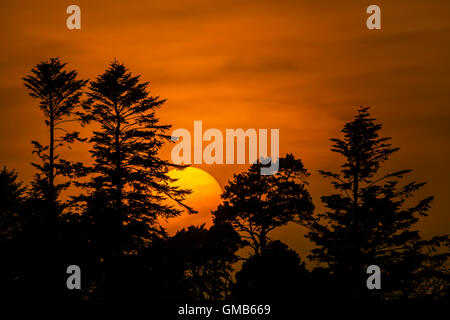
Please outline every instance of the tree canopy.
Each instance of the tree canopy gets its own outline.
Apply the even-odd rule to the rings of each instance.
[[[217,223],[225,222],[230,223],[252,249],[255,254],[260,254],[270,240],[269,233],[276,228],[291,222],[302,224],[308,224],[311,220],[311,214],[314,208],[310,194],[306,188],[307,184],[306,178],[310,175],[301,161],[289,153],[285,158],[279,158],[280,170],[274,175],[260,175],[260,169],[262,165],[260,162],[254,164],[246,171],[239,174],[235,174],[233,180],[226,186],[222,197],[223,201],[213,213],[214,219]]]

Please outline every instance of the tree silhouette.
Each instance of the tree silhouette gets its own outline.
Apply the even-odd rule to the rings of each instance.
[[[260,255],[253,256],[244,262],[241,269],[236,275],[236,283],[233,287],[232,293],[232,297],[238,300],[253,299],[258,299],[255,301],[268,301],[279,300],[309,298],[309,290],[311,286],[309,273],[306,269],[304,264],[296,252],[277,240],[270,243],[262,251]]]
[[[0,297],[15,296],[19,281],[18,276],[20,275],[17,256],[17,238],[23,226],[23,222],[22,218],[25,198],[25,189],[20,182],[17,181],[17,174],[14,170],[9,170],[4,166],[0,172],[0,249],[2,261],[0,265],[0,286],[2,289]]]
[[[367,107],[361,107],[353,120],[345,125],[342,131],[344,139],[332,139],[333,145],[331,150],[343,156],[345,161],[338,173],[319,171],[324,177],[332,179],[332,184],[337,193],[321,198],[326,207],[326,212],[317,215],[317,221],[310,225],[311,230],[307,236],[319,247],[313,250],[310,258],[325,264],[340,286],[340,297],[364,298],[370,295],[365,283],[368,276],[365,272],[368,265],[379,265],[382,271],[383,290],[372,294],[382,298],[403,297],[413,297],[416,293],[411,286],[414,279],[423,275],[429,263],[442,266],[449,253],[430,256],[424,250],[439,245],[446,239],[437,237],[428,242],[421,239],[418,232],[411,229],[421,216],[426,216],[434,197],[428,197],[413,205],[410,198],[426,183],[410,182],[400,186],[400,180],[412,170],[402,170],[390,173],[380,173],[381,166],[394,153],[399,150],[389,143],[390,138],[383,138],[378,135],[382,126],[371,118]]]
[[[256,255],[261,253],[270,241],[269,233],[276,228],[291,222],[306,224],[311,220],[310,216],[314,207],[309,193],[306,188],[306,179],[309,175],[300,159],[296,159],[293,155],[289,154],[284,158],[280,158],[280,171],[273,175],[260,175],[260,169],[263,165],[259,162],[254,164],[245,172],[234,175],[234,179],[230,181],[221,197],[223,201],[213,213],[215,223],[230,223],[253,250]]]
[[[82,90],[87,81],[77,79],[78,75],[76,71],[66,69],[66,65],[58,58],[52,58],[47,61],[42,62],[33,67],[30,74],[23,78],[25,86],[29,91],[29,95],[39,101],[40,108],[43,114],[49,137],[48,144],[42,144],[37,141],[32,141],[34,151],[40,159],[40,163],[31,163],[37,170],[35,177],[24,200],[23,210],[20,219],[20,229],[11,243],[10,249],[22,254],[15,256],[13,260],[17,282],[16,291],[23,295],[38,296],[70,295],[65,285],[65,271],[71,260],[76,254],[70,250],[74,247],[74,239],[66,231],[72,227],[68,223],[69,217],[61,214],[68,206],[69,202],[60,200],[60,193],[69,187],[72,179],[83,174],[83,165],[79,162],[71,162],[62,158],[62,147],[69,147],[74,141],[82,141],[77,131],[68,131],[67,122],[78,121],[77,109],[80,105]]]
[[[241,247],[241,241],[238,235],[231,225],[227,224],[221,224],[219,225],[213,225],[210,229],[206,229],[204,225],[200,226],[191,226],[180,231],[170,240],[173,250],[179,257],[179,261],[184,267],[184,284],[188,288],[191,298],[202,300],[219,300],[227,298],[229,296],[232,283],[232,276],[233,264],[238,261],[238,257],[235,252]]]
[[[134,76],[123,64],[113,61],[105,72],[90,83],[88,94],[89,98],[85,103],[83,120],[87,123],[93,123],[97,127],[89,141],[92,143],[91,153],[95,163],[90,169],[91,177],[89,181],[81,185],[89,191],[89,196],[77,198],[94,207],[86,210],[92,214],[92,221],[100,219],[102,223],[98,226],[104,230],[105,239],[100,253],[103,259],[110,261],[109,267],[116,263],[120,265],[121,256],[129,254],[136,254],[149,245],[154,237],[164,236],[164,231],[159,226],[157,217],[171,217],[179,214],[182,210],[168,203],[166,199],[172,199],[181,204],[190,191],[172,185],[173,180],[166,173],[172,168],[183,168],[160,158],[158,152],[164,143],[170,141],[170,136],[164,134],[171,126],[160,124],[155,112],[166,100],[150,96],[148,88],[149,83],[140,81],[140,76]]]
[[[1,291],[0,296],[5,297],[67,296],[71,295],[65,287],[65,268],[74,261],[81,262],[78,252],[85,249],[76,241],[78,232],[68,232],[73,226],[67,222],[49,226],[47,222],[42,216],[42,211],[50,208],[45,208],[36,209],[36,200],[31,196],[35,193],[28,194],[26,189],[17,179],[17,174],[13,171],[3,168],[0,174],[0,248],[2,261],[0,268],[0,283]]]
[[[11,239],[20,227],[20,214],[23,209],[25,198],[25,189],[22,184],[23,183],[17,181],[18,174],[13,170],[9,170],[4,166],[0,172],[0,242]]]
[[[70,185],[70,180],[60,184],[54,181],[58,176],[67,176],[72,177],[80,173],[81,163],[73,163],[60,158],[59,149],[78,140],[82,140],[79,136],[79,132],[74,131],[70,132],[65,129],[63,124],[74,120],[75,110],[79,105],[83,87],[88,80],[78,80],[76,71],[72,70],[68,71],[64,69],[66,65],[58,58],[51,58],[50,60],[42,62],[33,67],[30,75],[23,78],[26,87],[29,91],[30,96],[39,100],[40,108],[43,112],[45,121],[49,134],[49,141],[47,145],[43,145],[37,141],[31,141],[35,149],[33,152],[41,159],[41,163],[31,164],[38,170],[33,186],[34,197],[43,200],[47,203],[45,213],[50,223],[54,224],[61,209],[58,199],[59,193]]]

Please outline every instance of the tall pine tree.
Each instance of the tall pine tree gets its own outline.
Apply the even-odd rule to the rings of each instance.
[[[445,237],[436,237],[430,241],[423,240],[413,228],[419,217],[426,216],[434,197],[429,196],[413,204],[411,198],[426,183],[413,181],[402,185],[400,180],[412,170],[401,170],[390,173],[380,173],[381,165],[400,149],[394,148],[389,142],[390,138],[378,136],[382,126],[369,116],[368,107],[361,107],[353,120],[345,125],[342,131],[344,137],[340,139],[332,139],[332,151],[344,156],[344,162],[339,172],[319,171],[323,176],[332,180],[336,193],[321,198],[326,207],[325,212],[317,215],[317,221],[311,225],[311,230],[308,236],[318,247],[312,251],[311,258],[324,264],[337,282],[340,297],[359,298],[366,298],[372,295],[380,298],[417,297],[420,283],[424,283],[426,277],[433,273],[437,292],[449,284],[443,268],[449,253],[430,255],[427,250],[435,248],[447,241]],[[382,290],[369,291],[366,286],[366,267],[373,264],[380,266],[382,273]],[[440,294],[433,291],[434,296]]]
[[[97,211],[91,214],[104,215],[101,219],[110,236],[106,244],[110,246],[109,254],[117,257],[122,255],[135,253],[146,246],[159,231],[158,217],[171,217],[180,214],[180,209],[168,203],[167,198],[181,203],[190,192],[172,185],[173,180],[166,174],[172,167],[183,168],[160,158],[158,152],[165,142],[169,142],[171,137],[165,133],[171,125],[161,125],[155,111],[166,101],[150,95],[148,82],[142,82],[139,76],[135,76],[121,63],[113,61],[107,70],[90,83],[88,95],[90,99],[84,104],[86,122],[92,122],[97,128],[90,139],[92,146],[91,152],[94,162],[91,171],[91,180],[83,186],[92,191],[88,200],[91,205],[96,203]]]
[[[83,140],[79,137],[79,132],[69,130],[68,122],[78,121],[77,110],[80,105],[83,89],[87,81],[78,79],[78,73],[74,70],[68,70],[63,62],[58,58],[52,58],[38,64],[32,68],[31,73],[23,78],[25,86],[29,91],[30,96],[39,101],[39,105],[48,131],[48,142],[44,144],[33,140],[34,152],[38,155],[40,162],[31,164],[38,170],[25,203],[24,215],[21,220],[25,221],[23,227],[14,244],[16,252],[21,252],[19,260],[16,264],[17,269],[18,289],[26,295],[44,296],[49,295],[70,294],[65,285],[65,270],[74,258],[74,253],[68,248],[73,238],[66,233],[68,216],[63,214],[70,203],[61,199],[60,193],[69,187],[73,178],[78,177],[82,172],[83,165],[79,162],[72,162],[63,158],[64,148],[70,148],[72,143]]]
[[[39,101],[39,106],[43,113],[49,136],[48,143],[43,145],[37,141],[32,141],[35,150],[32,152],[37,154],[42,163],[31,163],[38,170],[33,185],[33,194],[35,198],[45,201],[46,217],[50,223],[54,223],[63,208],[58,198],[61,191],[65,189],[70,185],[70,181],[57,181],[58,178],[68,177],[72,178],[80,173],[81,163],[73,163],[61,158],[60,149],[78,140],[84,140],[79,137],[79,132],[66,130],[65,123],[72,121],[77,121],[76,110],[79,106],[83,87],[88,81],[77,79],[78,73],[74,70],[65,70],[66,63],[57,58],[51,58],[50,60],[42,62],[33,67],[30,74],[22,79],[31,96]]]

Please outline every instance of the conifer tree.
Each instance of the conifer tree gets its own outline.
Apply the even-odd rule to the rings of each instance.
[[[117,257],[123,254],[134,253],[148,244],[152,237],[160,233],[161,229],[158,224],[158,217],[171,217],[180,214],[181,210],[165,200],[171,199],[181,204],[190,191],[172,185],[173,180],[166,173],[172,168],[183,168],[160,158],[158,152],[165,142],[169,142],[171,137],[165,133],[172,126],[160,124],[155,111],[166,101],[150,95],[148,82],[142,82],[139,76],[134,75],[121,63],[113,61],[107,70],[90,83],[88,94],[89,98],[84,105],[84,121],[92,123],[96,127],[90,140],[92,147],[91,152],[94,162],[91,170],[91,180],[83,186],[90,190],[89,204],[96,203],[97,209],[92,215],[99,213],[109,236],[107,242],[111,247],[111,254]]]
[[[29,91],[30,96],[38,100],[40,108],[43,112],[45,124],[48,129],[48,144],[42,144],[37,141],[32,141],[35,150],[32,152],[37,154],[41,162],[32,164],[38,171],[35,178],[32,191],[35,198],[40,199],[46,202],[45,211],[49,222],[54,223],[63,208],[58,198],[61,191],[65,189],[70,185],[70,181],[61,179],[56,181],[60,178],[67,177],[71,178],[81,173],[82,164],[78,162],[73,163],[61,158],[60,151],[62,147],[70,147],[71,142],[82,141],[77,131],[69,131],[64,126],[67,122],[76,121],[76,109],[80,104],[80,99],[83,94],[82,90],[88,80],[77,80],[78,73],[74,70],[65,70],[66,64],[58,58],[51,58],[50,60],[42,62],[33,67],[30,74],[23,78],[26,87]]]
[[[3,167],[0,171],[0,250],[2,263],[0,265],[0,285],[2,289],[0,293],[1,298],[14,296],[15,292],[14,288],[17,287],[18,279],[17,247],[16,240],[23,226],[23,210],[25,198],[25,189],[22,183],[17,180],[17,173],[13,170]]]
[[[9,170],[4,166],[0,171],[0,240],[5,237],[8,238],[10,233],[16,224],[21,209],[22,209],[25,196],[25,189],[21,182],[17,181],[18,174],[13,170]]]
[[[366,285],[366,268],[370,265],[378,265],[382,271],[382,290],[375,290],[370,293],[378,298],[417,297],[417,291],[413,284],[422,281],[433,265],[434,275],[444,281],[443,264],[448,257],[448,253],[431,255],[426,251],[445,243],[447,237],[436,237],[429,241],[422,240],[419,233],[413,229],[419,218],[427,215],[434,197],[430,196],[413,203],[412,198],[426,183],[413,181],[401,185],[402,179],[412,170],[401,170],[393,172],[382,172],[381,167],[399,149],[392,146],[388,137],[380,137],[379,132],[382,127],[371,118],[367,107],[361,107],[353,120],[343,127],[343,139],[330,139],[333,143],[331,150],[343,156],[344,161],[339,172],[319,171],[323,176],[332,180],[332,184],[336,192],[321,198],[326,207],[325,212],[317,214],[315,223],[310,224],[311,230],[308,236],[317,245],[310,257],[326,266],[337,282],[341,297],[358,298],[366,298],[370,295]]]

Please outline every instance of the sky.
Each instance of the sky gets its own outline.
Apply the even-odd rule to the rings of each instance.
[[[162,123],[193,130],[193,120],[202,120],[204,129],[251,128],[280,129],[280,154],[291,153],[302,160],[311,173],[309,188],[317,208],[321,211],[320,196],[332,192],[329,183],[318,175],[317,171],[338,169],[340,159],[329,151],[330,138],[339,137],[342,126],[351,120],[359,105],[371,106],[372,115],[383,124],[382,134],[393,138],[393,144],[402,148],[386,165],[386,170],[414,168],[411,179],[429,182],[419,196],[434,195],[436,199],[429,217],[419,224],[422,234],[428,236],[445,233],[450,229],[449,172],[448,168],[450,132],[450,18],[450,2],[446,0],[423,1],[411,0],[376,1],[381,10],[381,30],[367,30],[366,25],[366,8],[373,3],[365,1],[235,0],[207,0],[47,1],[17,1],[2,2],[0,15],[0,164],[17,170],[22,180],[28,181],[33,177],[31,140],[46,141],[47,135],[37,102],[28,96],[21,79],[40,61],[57,56],[79,72],[80,78],[91,79],[104,71],[113,58],[123,62],[135,73],[151,83],[152,93],[168,100],[158,114]],[[289,225],[276,234],[304,256],[310,246],[302,236],[303,229]],[[234,173],[245,170],[246,166],[220,165],[196,165],[211,174],[223,188]],[[66,25],[66,7],[76,3],[81,9],[81,30],[67,30]],[[79,146],[67,154],[69,158],[88,159],[87,147]],[[168,157],[170,150],[166,149],[162,155]]]

